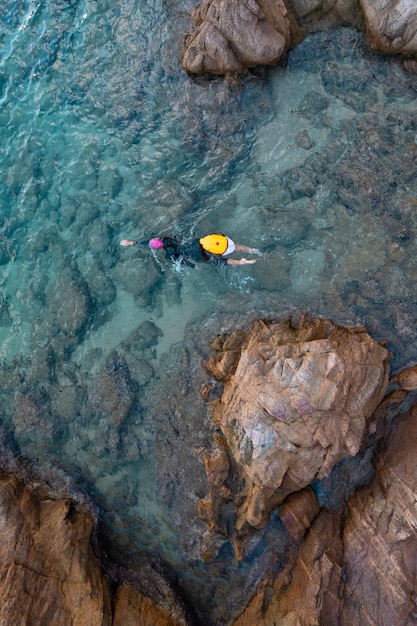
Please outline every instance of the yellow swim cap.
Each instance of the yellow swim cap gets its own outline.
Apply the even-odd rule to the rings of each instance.
[[[199,241],[202,247],[207,251],[213,254],[221,255],[225,253],[228,246],[228,242],[227,237],[221,234],[210,234],[200,239]]]

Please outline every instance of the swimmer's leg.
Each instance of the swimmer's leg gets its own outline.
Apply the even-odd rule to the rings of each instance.
[[[247,246],[240,244],[235,244],[235,251],[239,251],[246,252],[254,254],[262,255],[262,253],[256,248],[251,248]]]

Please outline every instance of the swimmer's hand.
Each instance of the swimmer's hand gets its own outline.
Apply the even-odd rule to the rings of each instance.
[[[134,241],[124,240],[123,239],[120,243],[121,246],[126,247],[134,245],[135,243]]]
[[[230,265],[239,265],[252,264],[256,263],[256,260],[254,259],[249,259],[244,258],[240,259],[228,259],[227,262]]]

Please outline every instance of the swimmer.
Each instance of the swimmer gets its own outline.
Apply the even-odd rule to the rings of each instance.
[[[174,261],[180,260],[185,264],[194,267],[193,262],[207,262],[213,264],[244,265],[257,263],[255,259],[230,259],[224,258],[233,252],[246,252],[252,254],[261,254],[258,249],[239,244],[235,244],[230,238],[222,234],[210,234],[202,238],[197,239],[189,243],[182,244],[175,239],[170,237],[154,238],[150,240],[140,241],[136,241],[122,240],[119,244],[125,247],[136,245],[148,245],[152,250],[164,249],[166,256]]]

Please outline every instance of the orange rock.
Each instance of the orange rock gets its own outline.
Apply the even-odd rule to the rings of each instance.
[[[417,556],[416,513],[417,474],[416,469],[417,441],[417,404],[408,415],[402,417],[394,423],[385,448],[377,460],[375,477],[371,484],[354,494],[349,501],[347,522],[343,533],[344,553],[346,573],[341,611],[341,626],[382,623],[409,624],[415,623],[416,607],[415,588]]]
[[[240,485],[229,497],[237,507],[234,529],[229,537],[238,545],[240,536],[250,537],[251,531],[264,527],[272,510],[289,495],[328,475],[335,464],[345,457],[356,454],[367,432],[371,416],[386,392],[389,374],[389,352],[369,336],[363,328],[343,328],[328,320],[303,317],[295,328],[289,319],[279,322],[256,321],[244,338],[239,334],[240,351],[231,341],[232,369],[223,374],[224,388],[222,396],[211,404],[213,420],[222,432],[232,461],[228,485]],[[215,501],[212,511],[219,512],[221,489],[216,478],[210,489],[211,496]],[[227,362],[227,338],[223,343],[220,359],[223,364]],[[212,519],[209,526],[218,527],[219,523]],[[220,358],[216,355],[212,358],[218,364]],[[210,366],[207,371],[219,370]],[[206,503],[205,512],[211,509]]]
[[[110,596],[107,582],[91,549],[90,538],[93,522],[90,514],[74,508],[69,500],[39,500],[30,489],[12,476],[0,473],[0,523],[2,528],[0,543],[1,554],[0,565],[0,624],[47,624],[51,626],[111,626]]]
[[[279,507],[279,514],[280,518],[286,527],[291,537],[298,541],[302,538],[314,519],[318,514],[320,510],[320,506],[313,490],[309,487],[288,496]]]
[[[169,609],[157,606],[154,602],[131,587],[130,585],[124,584],[117,590],[114,601],[114,616],[112,626],[186,626],[185,618],[180,615],[175,615],[176,612],[172,605]]]

